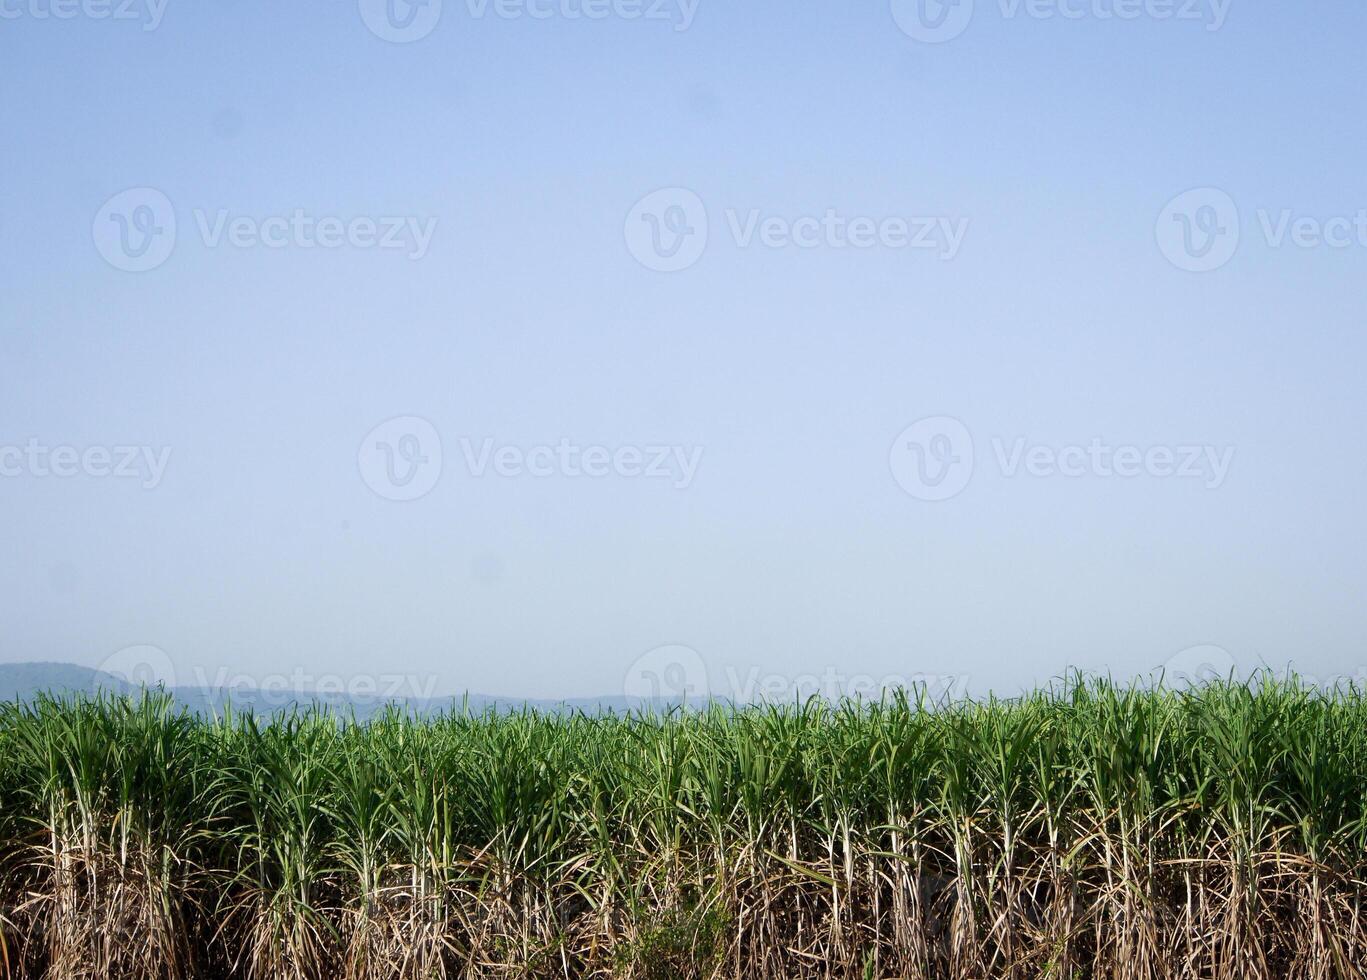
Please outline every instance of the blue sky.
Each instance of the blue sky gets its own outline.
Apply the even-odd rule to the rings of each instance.
[[[1013,691],[1075,666],[1129,676],[1214,644],[1242,668],[1292,663],[1317,677],[1362,670],[1367,406],[1361,381],[1367,190],[1363,5],[1339,0],[1314,5],[976,1],[958,36],[933,42],[910,36],[912,2],[646,4],[604,3],[590,19],[578,0],[499,6],[449,0],[414,11],[421,38],[385,40],[411,10],[355,2],[126,5],[0,0],[0,501],[1,659],[100,663],[131,646],[162,649],[181,680],[224,669],[243,676],[412,673],[440,689],[552,697],[620,692],[672,650],[715,689],[736,678],[968,676],[974,689]],[[683,251],[651,261],[651,225],[685,229]],[[957,467],[948,484],[918,485],[917,463]],[[72,476],[52,473],[57,447],[81,454]]]

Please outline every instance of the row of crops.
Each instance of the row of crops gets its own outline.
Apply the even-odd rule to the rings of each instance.
[[[548,977],[1283,978],[1359,977],[1367,958],[1367,700],[1352,690],[1327,693],[1272,679],[1171,692],[1078,677],[1021,699],[926,705],[912,692],[874,704],[808,704],[632,716],[514,713],[411,718],[396,710],[359,725],[324,710],[205,719],[176,710],[169,698],[54,700],[0,706],[0,977],[297,980],[345,978]]]

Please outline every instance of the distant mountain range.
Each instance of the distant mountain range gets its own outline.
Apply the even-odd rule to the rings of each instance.
[[[367,719],[391,703],[423,715],[466,709],[479,714],[488,709],[507,711],[528,707],[547,712],[563,713],[581,710],[591,713],[621,712],[645,707],[666,708],[669,703],[617,696],[556,701],[507,698],[478,694],[456,697],[408,698],[362,698],[302,691],[287,692],[236,687],[220,689],[178,686],[165,689],[180,705],[200,714],[219,714],[230,704],[233,709],[264,714],[317,704],[329,706],[348,716],[354,711],[356,718]],[[58,696],[138,693],[143,688],[111,674],[69,663],[31,662],[23,663],[0,663],[0,702],[30,701],[42,693]]]

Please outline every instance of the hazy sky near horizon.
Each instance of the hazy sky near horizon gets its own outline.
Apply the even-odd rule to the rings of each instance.
[[[545,697],[616,694],[673,663],[718,690],[741,678],[966,676],[975,690],[1015,691],[1074,666],[1128,677],[1213,644],[1241,668],[1292,663],[1312,675],[1355,674],[1367,663],[1367,484],[1364,301],[1367,290],[1367,8],[1358,2],[1007,0],[833,3],[587,0],[488,0],[299,3],[55,0],[0,0],[0,660],[100,663],[131,646],[162,649],[178,678],[401,674],[431,678],[436,689]]]

